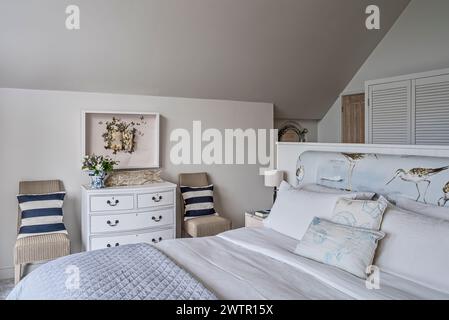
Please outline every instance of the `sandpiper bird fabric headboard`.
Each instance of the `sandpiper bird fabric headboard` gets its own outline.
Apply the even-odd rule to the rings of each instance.
[[[300,186],[307,183],[315,183],[326,186],[341,189],[357,191],[372,191],[384,195],[393,200],[398,196],[403,196],[421,202],[449,207],[449,147],[391,146],[365,145],[321,144],[292,144],[278,143],[278,169],[286,172],[288,181],[295,186]]]

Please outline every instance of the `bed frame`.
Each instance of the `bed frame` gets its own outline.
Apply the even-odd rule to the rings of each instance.
[[[389,145],[345,144],[294,143],[277,143],[277,169],[284,171],[286,180],[294,186],[300,186],[307,183],[315,183],[334,188],[357,191],[373,191],[386,196],[391,200],[400,195],[421,202],[449,207],[449,147],[439,146]]]

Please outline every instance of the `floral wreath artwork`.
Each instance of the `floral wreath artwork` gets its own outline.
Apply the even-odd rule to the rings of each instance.
[[[99,124],[101,125],[105,124],[106,128],[104,129],[106,130],[102,135],[105,144],[104,147],[107,150],[112,150],[114,155],[119,152],[123,152],[131,154],[136,150],[136,136],[144,136],[144,133],[137,127],[147,124],[143,115],[139,117],[139,122],[132,121],[128,122],[124,121],[119,118],[114,116],[111,121],[105,121],[107,122],[100,121]]]

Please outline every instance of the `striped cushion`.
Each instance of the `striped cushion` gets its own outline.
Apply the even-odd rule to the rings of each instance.
[[[182,195],[184,200],[185,210],[185,214],[184,219],[186,220],[192,218],[203,216],[217,214],[214,208],[213,191],[213,184],[208,186],[200,187],[192,187],[182,186],[180,187]]]
[[[68,234],[63,222],[63,210],[62,210],[65,192],[57,192],[57,193],[26,195],[18,195],[17,197],[21,213],[21,224],[18,237],[19,239],[25,237],[45,234],[58,233]]]

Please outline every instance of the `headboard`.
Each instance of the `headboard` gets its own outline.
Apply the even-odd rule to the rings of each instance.
[[[288,182],[296,187],[306,183],[315,183],[334,188],[357,191],[373,191],[393,199],[399,195],[422,202],[449,207],[449,147],[428,146],[334,144],[294,143],[277,143],[277,169],[284,171]]]

